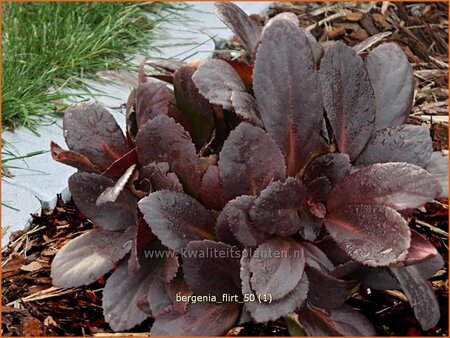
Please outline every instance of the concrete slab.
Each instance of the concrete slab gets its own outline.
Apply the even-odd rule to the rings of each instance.
[[[50,152],[23,160],[19,160],[8,163],[21,169],[12,169],[13,178],[2,177],[2,201],[7,203],[9,207],[2,206],[1,220],[3,229],[7,229],[2,237],[2,245],[7,244],[10,232],[23,229],[27,224],[30,218],[30,214],[40,210],[40,201],[51,203],[53,199],[67,187],[67,178],[76,171],[70,167],[55,162],[51,159]],[[214,39],[224,39],[229,38],[233,35],[227,27],[213,14],[213,2],[190,2],[191,8],[184,12],[176,21],[162,24],[158,28],[167,34],[167,38],[155,43],[160,52],[148,56],[155,57],[175,57],[181,60],[202,59],[210,57],[214,49]],[[24,128],[19,128],[13,132],[4,132],[2,138],[15,147],[16,151],[22,155],[35,151],[48,150],[52,140],[65,147],[62,131],[62,122],[61,117],[55,117],[54,122],[38,128],[39,137]],[[124,127],[124,115],[120,108],[121,104],[125,102],[131,89],[126,86],[107,84],[91,83],[95,89],[95,101],[102,104],[112,112],[120,125]],[[269,6],[270,2],[236,2],[247,14],[262,13]],[[134,59],[137,64],[142,60],[143,56],[138,56]]]

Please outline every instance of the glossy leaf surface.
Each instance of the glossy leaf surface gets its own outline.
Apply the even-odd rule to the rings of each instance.
[[[285,169],[283,156],[274,141],[262,129],[245,122],[243,122],[230,133],[228,138],[224,143],[219,159],[218,165],[225,196],[229,200],[241,195],[258,195],[271,181],[284,179],[285,175]]]
[[[136,199],[131,192],[127,189],[122,190],[114,202],[108,202],[99,206],[96,205],[96,201],[106,188],[113,187],[116,183],[114,180],[94,173],[75,173],[69,179],[69,188],[72,194],[73,200],[82,213],[94,223],[103,229],[111,231],[123,230],[136,224],[137,218],[137,203]]]
[[[375,267],[380,266],[385,266],[403,261],[406,257],[410,242],[410,231],[408,225],[401,215],[391,208],[379,205],[362,205],[352,204],[334,209],[325,217],[325,225],[330,234],[343,250],[354,260],[362,264]]]
[[[183,187],[176,174],[169,171],[170,169],[169,164],[165,162],[161,162],[157,163],[153,162],[147,165],[142,167],[140,173],[141,178],[149,180],[154,191],[162,190],[166,190],[182,192],[183,191]]]
[[[297,242],[284,240],[272,239],[258,246],[249,262],[249,270],[252,274],[250,281],[252,288],[256,294],[271,295],[275,301],[281,299],[295,288],[302,278],[305,265],[305,258],[302,247]]]
[[[142,84],[137,88],[136,95],[136,120],[138,129],[141,129],[145,124],[147,122],[159,115],[167,115],[170,97],[169,96],[169,91],[165,83],[153,81]]]
[[[253,88],[262,120],[268,132],[279,146],[285,157],[288,174],[293,177],[305,164],[316,147],[319,139],[319,131],[322,123],[323,113],[321,91],[319,77],[316,71],[312,52],[305,34],[289,20],[275,20],[270,26],[265,28],[261,38],[261,42],[256,55],[253,76]]]
[[[69,149],[85,156],[94,164],[102,170],[107,169],[113,162],[121,157],[128,151],[125,136],[117,123],[111,113],[101,106],[92,104],[94,105],[80,105],[74,108],[70,108],[65,112],[63,122],[64,135]]]
[[[214,5],[216,14],[220,19],[224,23],[239,37],[243,45],[249,52],[253,52],[259,40],[262,28],[244,12],[244,11],[234,4],[230,2],[216,2]]]
[[[297,210],[301,205],[306,195],[306,188],[301,181],[290,176],[285,182],[276,181],[272,183],[261,192],[260,196],[256,198],[254,205],[249,212],[250,217],[255,227],[260,231],[270,234],[276,234],[282,236],[291,235],[300,229],[299,223],[300,223]]]
[[[120,232],[111,232],[99,229],[93,229],[72,240],[61,249],[56,255],[52,262],[51,277],[54,285],[60,287],[67,288],[90,284],[94,282],[114,268],[117,261],[124,257],[130,251],[131,245],[131,241],[133,236],[132,231]]]
[[[427,127],[411,125],[403,125],[396,127],[386,128],[379,130],[373,135],[364,149],[355,161],[355,165],[368,165],[377,163],[396,162],[405,162],[416,165],[424,168],[430,161],[433,148],[429,130]]]
[[[201,94],[211,103],[219,105],[226,109],[232,109],[231,96],[233,91],[246,91],[245,86],[239,75],[236,72],[228,63],[222,60],[208,60],[203,64],[202,64],[194,74],[192,79]]]
[[[387,127],[394,127],[399,126],[405,122],[412,108],[414,92],[414,80],[413,71],[407,57],[399,46],[394,43],[385,43],[371,51],[365,60],[366,67],[375,95],[376,110],[375,131]]]
[[[380,204],[388,206],[397,210],[409,209],[418,207],[430,201],[439,195],[441,191],[439,184],[429,172],[417,166],[405,163],[385,163],[371,165],[348,175],[337,184],[330,193],[330,197],[327,204],[327,210],[333,211],[345,205],[354,203],[375,205]]]
[[[196,200],[186,194],[164,190],[153,193],[139,201],[139,207],[144,216],[145,221],[148,223],[153,232],[165,246],[177,252],[181,252],[191,240],[212,239],[212,235],[214,228],[214,220],[211,214]]]
[[[176,123],[172,118],[162,115],[153,119],[140,130],[136,138],[138,158],[141,165],[146,165],[155,162],[165,162],[169,163],[170,168],[179,178],[182,182],[184,186],[194,193],[197,193],[200,185],[200,172],[198,160],[195,147],[188,133],[184,130],[182,126]]]
[[[356,54],[352,48],[347,46],[341,42],[336,42],[334,45],[327,49],[321,62],[321,75],[324,107],[334,133],[339,151],[348,154],[353,161],[360,153],[369,139],[375,126],[375,99],[373,90],[370,83],[369,78],[362,59]]]

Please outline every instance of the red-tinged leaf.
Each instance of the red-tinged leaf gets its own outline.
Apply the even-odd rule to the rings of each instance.
[[[203,241],[192,241],[188,244],[184,253],[183,266],[184,276],[190,288],[195,295],[215,295],[221,302],[223,294],[239,294],[240,290],[240,282],[239,273],[240,265],[239,261],[240,255],[240,250],[236,247],[222,243],[205,240]]]
[[[215,13],[223,23],[229,27],[240,39],[243,45],[250,53],[254,52],[256,46],[259,40],[262,28],[244,12],[244,11],[234,4],[230,2],[217,2],[214,4],[215,8]]]
[[[147,179],[150,181],[151,185],[153,191],[164,190],[183,192],[183,187],[175,173],[169,171],[170,169],[169,164],[165,162],[155,163],[157,162],[152,162],[147,165],[142,167],[140,173],[141,179]]]
[[[251,92],[253,87],[252,83],[253,65],[240,61],[227,59],[225,58],[218,58],[222,60],[223,60],[233,67],[233,68],[238,74],[242,80],[245,86],[247,92]]]
[[[155,117],[161,115],[168,115],[168,110],[170,98],[169,90],[165,83],[154,81],[142,84],[137,88],[136,95],[136,118],[138,130],[142,128],[146,123]]]
[[[139,217],[137,225],[135,225],[133,244],[128,262],[129,271],[131,274],[135,274],[140,270],[141,266],[139,257],[142,257],[144,249],[154,240],[157,238],[151,231],[148,225],[143,218],[142,214],[139,212]]]
[[[179,314],[183,314],[187,312],[189,303],[190,302],[183,299],[177,299],[177,296],[191,296],[193,293],[189,288],[186,282],[181,273],[178,273],[177,275],[170,283],[166,284],[166,291],[168,296],[171,300],[174,312]]]
[[[75,173],[69,179],[69,188],[75,203],[82,213],[95,224],[105,230],[114,231],[123,230],[136,224],[137,218],[137,201],[133,194],[127,189],[122,190],[119,194],[115,202],[109,202],[99,206],[95,205],[98,198],[107,187],[112,187],[117,183],[114,180],[94,173]]]
[[[415,265],[419,263],[427,260],[439,254],[438,253],[437,249],[425,238],[416,231],[411,229],[411,244],[408,250],[408,254],[405,261],[405,265]]]
[[[228,226],[235,238],[246,247],[254,247],[266,241],[268,236],[263,232],[258,230],[250,219],[249,215],[249,211],[254,204],[255,197],[244,195],[238,197],[233,200],[229,201],[220,214],[219,220],[223,214],[227,221]]]
[[[337,209],[333,209],[325,218],[325,225],[330,234],[343,250],[354,260],[364,265],[375,267],[382,266],[386,266],[404,261],[407,255],[407,251],[410,245],[410,231],[407,223],[399,213],[388,207],[380,205],[362,205],[352,204],[345,206],[341,206]]]
[[[305,258],[302,246],[296,242],[292,241],[277,239],[272,239],[258,246],[249,262],[249,269],[252,274],[250,281],[252,288],[257,295],[270,295],[274,301],[282,299],[295,288],[302,278],[305,266]]]
[[[449,160],[448,155],[444,155],[441,151],[433,152],[431,159],[429,163],[426,168],[438,181],[442,189],[442,191],[439,197],[448,197],[448,186],[449,182],[448,177],[448,172]]]
[[[141,129],[136,138],[138,158],[141,165],[146,165],[155,162],[165,162],[169,163],[170,168],[178,177],[182,182],[184,187],[194,194],[197,194],[200,186],[200,172],[199,163],[195,148],[190,137],[181,125],[177,124],[174,120],[164,115],[161,115],[154,118]]]
[[[413,71],[407,57],[399,46],[394,43],[386,43],[381,45],[369,53],[365,60],[365,64],[375,95],[376,116],[375,123],[375,131],[387,127],[394,127],[399,126],[406,121],[412,108],[414,92],[414,80]]]
[[[187,63],[173,59],[159,58],[151,58],[145,60],[145,64],[147,64],[157,69],[159,69],[164,70],[168,72],[173,73],[178,69]]]
[[[244,309],[248,311],[250,315],[256,322],[263,323],[272,320],[276,320],[300,307],[305,301],[307,297],[309,283],[306,275],[304,272],[300,281],[291,292],[281,299],[270,302],[258,302],[258,295],[255,294],[250,285],[250,269],[249,271],[250,257],[249,252],[246,248],[242,254],[241,263],[241,271],[240,269],[242,284],[242,294],[255,295],[255,301],[246,302]]]
[[[433,291],[425,280],[421,276],[417,268],[413,266],[409,266],[401,269],[393,268],[390,269],[398,280],[410,304],[414,310],[415,316],[421,325],[423,330],[429,330],[436,326],[440,318],[440,310],[438,301]]]
[[[173,84],[173,76],[171,73],[170,75],[164,74],[149,74],[148,77],[171,84]]]
[[[137,155],[136,148],[134,148],[131,150],[111,164],[102,174],[103,175],[112,178],[118,178],[122,176],[128,168],[135,164],[137,164]]]
[[[92,104],[94,105],[80,105],[74,108],[70,108],[65,112],[63,122],[64,135],[69,149],[85,156],[95,165],[102,170],[106,170],[113,162],[123,156],[128,152],[127,143],[122,131],[117,123],[111,113],[101,106]]]
[[[243,122],[230,133],[228,138],[224,143],[219,159],[218,165],[225,196],[229,200],[242,195],[252,195],[256,196],[269,184],[273,181],[285,179],[285,168],[283,156],[275,142],[262,129],[245,122]]]
[[[181,315],[174,311],[163,316],[159,316],[153,324],[150,333],[151,336],[199,336],[224,335],[235,323],[239,316],[241,304],[233,302],[220,304],[200,302],[189,304],[187,312]]]
[[[352,48],[347,46],[341,42],[336,42],[334,45],[327,49],[321,62],[320,71],[322,83],[323,103],[329,120],[334,133],[339,151],[348,154],[352,161],[359,155],[368,141],[374,129],[375,115],[375,97],[362,59],[355,52]]]
[[[316,71],[313,55],[306,36],[301,30],[291,22],[286,20],[277,20],[264,29],[256,56],[253,74],[253,88],[262,120],[268,132],[280,147],[285,157],[289,175],[294,176],[308,161],[319,142],[319,131],[322,125],[323,113],[321,91],[319,77]]]
[[[51,151],[51,155],[54,160],[59,162],[76,168],[81,171],[88,172],[99,172],[99,168],[95,165],[85,156],[76,152],[62,149],[59,145],[52,141],[50,145]]]
[[[214,127],[214,113],[210,104],[207,99],[200,94],[192,79],[192,77],[197,68],[191,65],[186,65],[179,68],[174,75],[174,92],[176,99],[177,105],[185,115],[191,128],[190,133],[197,147],[201,148],[209,140]]]
[[[306,267],[305,271],[308,277],[310,284],[308,295],[308,302],[314,306],[324,309],[330,309],[337,308],[343,305],[347,299],[351,296],[350,292],[357,284],[357,282],[353,281],[342,280],[334,277],[329,273],[317,269],[312,267]]]
[[[332,187],[331,183],[327,177],[323,176],[324,177],[318,177],[311,181],[307,186],[307,193],[306,200],[304,208],[305,208],[313,215],[318,219],[322,219],[325,217],[326,209],[325,204],[327,200],[329,192],[330,192]]]
[[[370,321],[358,311],[354,310],[350,306],[346,305],[333,309],[320,309],[307,304],[298,311],[300,322],[309,336],[376,336],[376,332]]]
[[[144,216],[145,221],[148,223],[153,232],[161,241],[164,245],[173,250],[180,253],[191,240],[212,239],[212,235],[214,230],[214,220],[211,214],[198,201],[187,195],[182,193],[169,191],[165,190],[152,193],[147,197],[143,198],[139,203],[139,207]]]
[[[159,276],[158,272],[160,269],[161,259],[149,258],[141,260],[142,266],[137,274],[129,274],[128,269],[127,262],[123,261],[108,279],[103,290],[103,306],[104,316],[106,321],[114,331],[121,331],[130,329],[144,321],[149,316],[138,307],[138,301],[146,297],[151,281]],[[145,250],[161,252],[164,250],[160,243],[156,242]]]
[[[382,204],[398,210],[412,209],[420,206],[430,201],[439,196],[441,189],[439,183],[429,172],[415,165],[404,163],[386,163],[382,164],[375,164],[359,170],[348,175],[337,184],[330,193],[327,205],[327,211],[333,211],[343,207],[342,206],[354,203],[361,204]]]
[[[253,206],[249,212],[250,217],[256,229],[268,234],[275,234],[281,236],[292,235],[300,229],[300,222],[298,214],[298,210],[301,206],[306,196],[306,188],[301,181],[292,177],[288,177],[285,182],[276,181],[267,186],[256,199]]]
[[[227,62],[220,60],[208,60],[200,66],[193,76],[192,79],[199,91],[210,103],[219,105],[226,109],[230,110],[232,108],[231,97],[233,91],[245,91],[245,86],[239,75],[236,72]]]
[[[330,181],[333,186],[337,184],[337,182],[349,173],[350,173],[351,167],[350,160],[347,154],[335,153],[330,153],[318,157],[312,160],[308,165],[305,170],[303,177],[303,181],[307,184],[319,177],[326,177]]]
[[[207,169],[203,176],[200,189],[200,198],[205,206],[210,209],[220,210],[224,207],[227,202],[224,195],[223,188],[220,177],[218,166],[214,165],[210,165]]]
[[[51,275],[52,281],[55,286],[64,288],[77,287],[90,284],[94,282],[114,268],[117,261],[124,257],[130,251],[133,234],[131,227],[124,232],[113,232],[96,229],[91,230],[72,240],[67,244],[58,252],[53,260],[51,268]]]
[[[131,165],[121,177],[116,181],[115,185],[111,187],[107,187],[99,196],[96,201],[96,206],[100,206],[110,202],[115,202],[121,193],[124,189],[130,178],[135,170],[136,164]]]
[[[419,166],[424,167],[428,164],[431,158],[433,148],[429,130],[427,127],[412,125],[403,125],[396,127],[386,128],[379,130],[373,135],[364,149],[355,161],[355,165],[368,165],[377,163],[396,162],[405,162]]]
[[[240,117],[245,121],[249,122],[261,128],[265,128],[260,118],[257,108],[256,102],[253,96],[245,92],[237,91],[233,91],[231,96],[231,100],[233,108],[236,114]]]

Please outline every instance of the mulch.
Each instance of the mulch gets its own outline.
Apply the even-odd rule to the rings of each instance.
[[[71,201],[65,203],[60,197],[54,210],[43,210],[40,215],[34,215],[32,224],[28,229],[14,234],[9,245],[2,250],[2,336],[112,336],[112,332],[103,319],[101,301],[105,278],[85,287],[70,289],[60,289],[52,286],[50,275],[51,261],[58,250],[71,239],[92,228],[92,223],[85,218]],[[448,4],[444,2],[436,3],[341,3],[276,3],[268,10],[268,18],[286,10],[297,14],[302,26],[307,27],[319,41],[340,40],[352,46],[383,32],[391,33],[381,41],[393,41],[401,46],[412,64],[417,82],[414,106],[408,122],[429,126],[432,137],[434,150],[448,153]],[[361,310],[375,325],[379,335],[412,336],[448,336],[448,199],[440,199],[415,211],[410,221],[410,226],[424,235],[434,244],[446,262],[445,267],[429,280],[437,296],[441,309],[441,320],[435,328],[426,332],[422,331],[404,294],[399,291],[376,291],[361,287],[349,301],[350,305]],[[230,331],[228,335],[267,336],[278,336],[289,335],[284,320],[262,324],[245,324]],[[239,59],[242,48],[238,41],[234,40],[220,44],[217,55]],[[119,336],[148,334],[151,323],[150,319],[130,333],[113,334]],[[256,17],[264,24],[267,17]]]

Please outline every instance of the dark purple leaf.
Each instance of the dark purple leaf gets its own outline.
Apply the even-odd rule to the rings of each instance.
[[[175,277],[176,276],[180,266],[178,255],[174,252],[172,250],[168,249],[168,254],[164,259],[162,269],[162,280],[166,282],[166,283],[170,283]]]
[[[258,230],[250,219],[248,214],[251,207],[253,206],[255,198],[252,196],[243,195],[245,196],[240,196],[233,200],[229,201],[218,218],[226,218],[228,226],[235,238],[246,247],[254,247],[262,243],[267,239],[267,235],[265,233]]]
[[[329,259],[326,254],[315,245],[311,243],[306,242],[302,242],[301,245],[303,247],[306,261],[306,265],[321,271],[330,271],[334,269],[334,265]]]
[[[252,92],[253,85],[252,84],[253,65],[251,64],[236,60],[231,60],[226,58],[222,58],[218,58],[228,63],[238,74],[242,80],[244,84],[247,91],[248,92]]]
[[[103,290],[103,306],[104,316],[106,321],[114,331],[121,331],[130,329],[139,324],[147,318],[148,314],[139,309],[138,305],[138,301],[146,297],[150,284],[152,280],[159,277],[159,273],[162,260],[154,257],[146,258],[144,254],[142,261],[142,266],[137,274],[129,274],[128,269],[127,262],[123,261],[108,279]],[[161,255],[164,249],[160,243],[156,242],[145,249],[151,252],[159,251]]]
[[[222,294],[239,294],[240,290],[240,282],[239,273],[240,265],[239,261],[240,255],[240,250],[236,247],[231,246],[223,243],[205,240],[203,241],[192,241],[188,244],[184,253],[183,266],[184,276],[190,288],[195,295],[205,295],[203,296],[213,295],[217,297],[218,301],[222,301]]]
[[[312,267],[306,267],[305,271],[308,277],[310,284],[308,295],[308,302],[315,306],[324,309],[333,309],[342,306],[350,296],[350,292],[357,284],[358,282],[342,280],[334,277],[329,273],[317,269]]]
[[[75,173],[69,179],[69,188],[75,203],[82,213],[94,223],[105,230],[113,231],[122,230],[133,226],[137,220],[137,208],[136,199],[131,192],[127,189],[122,190],[118,196],[115,202],[110,202],[96,207],[96,201],[101,194],[106,188],[115,186],[116,181],[100,175],[92,173]]]
[[[432,152],[432,156],[430,161],[426,168],[439,182],[442,189],[442,193],[438,197],[448,197],[448,163],[449,165],[448,159],[448,155],[444,155],[441,151]]]
[[[143,251],[156,237],[151,231],[148,225],[143,218],[142,214],[140,212],[138,222],[135,226],[133,243],[128,263],[129,271],[131,274],[135,274],[141,269],[140,258],[143,254]]]
[[[164,245],[173,250],[180,253],[191,240],[212,239],[214,228],[214,220],[211,214],[195,199],[185,194],[177,192],[173,192],[165,190],[152,193],[147,197],[140,200],[139,207],[144,216],[145,221],[148,223],[153,232],[161,241]]]
[[[341,42],[336,42],[334,45],[327,49],[321,62],[320,71],[322,83],[323,103],[329,120],[334,133],[339,151],[348,154],[351,160],[354,160],[360,153],[369,139],[375,126],[375,99],[373,90],[370,83],[369,78],[362,59],[355,52],[352,48],[347,46]]]
[[[125,187],[133,173],[136,167],[136,164],[131,165],[125,172],[116,182],[113,187],[107,187],[99,196],[96,201],[96,206],[100,206],[111,202],[115,202]]]
[[[203,64],[202,64],[194,74],[192,80],[199,91],[210,103],[219,105],[226,109],[231,110],[232,106],[231,101],[231,96],[233,91],[246,91],[245,86],[239,75],[236,72],[227,62],[220,60],[208,60]]]
[[[414,265],[421,262],[425,261],[439,254],[438,253],[437,249],[425,238],[416,231],[411,229],[411,244],[408,250],[408,254],[405,261],[405,265]]]
[[[128,150],[126,140],[121,129],[110,112],[99,105],[80,105],[76,107],[68,109],[64,115],[63,126],[65,139],[69,149],[87,157],[91,162],[102,170],[106,170],[113,162],[123,156]]]
[[[218,166],[214,165],[209,165],[206,171],[203,176],[200,189],[200,198],[205,206],[210,209],[221,210],[225,206],[226,202],[220,177]]]
[[[300,322],[309,336],[376,336],[376,332],[370,321],[359,312],[353,309],[349,305],[344,305],[338,308],[325,310],[308,305],[306,305],[298,311]]]
[[[209,139],[214,127],[214,113],[209,102],[199,92],[192,79],[192,77],[196,70],[196,67],[190,65],[186,65],[179,68],[174,75],[174,92],[176,99],[177,105],[189,122],[190,132],[195,144],[199,147],[203,146]]]
[[[164,190],[183,192],[183,187],[178,178],[177,175],[169,171],[170,169],[169,164],[165,162],[155,163],[157,162],[152,162],[147,165],[142,167],[140,173],[140,177],[143,179],[148,179],[151,184],[153,191]]]
[[[415,315],[423,330],[428,330],[436,326],[440,317],[440,311],[439,304],[433,291],[425,280],[421,276],[416,267],[412,266],[401,268],[402,269],[391,268],[391,270],[398,280],[414,311]]]
[[[318,177],[311,181],[307,186],[307,193],[304,205],[304,209],[318,219],[324,219],[326,212],[325,202],[326,203],[329,193],[332,187],[331,183],[327,177],[323,176],[322,177]]]
[[[323,220],[319,219],[315,216],[308,210],[302,208],[299,212],[300,221],[299,224],[300,229],[299,230],[300,235],[306,240],[311,241],[316,240],[322,230]]]
[[[407,223],[399,213],[388,207],[380,205],[364,205],[353,204],[345,206],[341,206],[337,209],[333,209],[325,218],[325,225],[331,236],[352,259],[362,264],[375,267],[380,266],[385,266],[404,261],[410,244],[410,231]]]
[[[217,2],[214,4],[215,8],[215,13],[223,23],[229,27],[240,39],[244,47],[251,53],[253,52],[259,40],[262,28],[244,12],[244,11],[234,4],[230,2]]]
[[[224,209],[219,215],[217,218],[215,232],[216,230],[216,239],[221,242],[229,244],[236,246],[240,246],[240,244],[237,240],[230,228],[228,218],[228,213]]]
[[[255,99],[251,94],[245,92],[237,91],[232,92],[231,100],[233,108],[236,114],[240,117],[245,121],[249,122],[261,128],[265,128],[260,118]]]
[[[172,311],[175,313],[182,314],[186,313],[188,309],[189,301],[182,299],[177,298],[177,296],[190,296],[193,294],[182,275],[183,274],[179,272],[175,278],[168,284],[166,284],[166,292],[172,303]]]
[[[300,229],[298,212],[298,208],[302,205],[306,195],[306,189],[303,183],[299,180],[290,176],[285,182],[276,181],[267,186],[256,199],[249,212],[250,218],[255,226],[258,230],[268,234],[274,234],[282,236],[291,235]]]
[[[295,241],[276,239],[272,239],[258,246],[249,262],[249,269],[252,274],[250,281],[252,288],[257,295],[270,295],[274,301],[281,299],[294,289],[300,281],[303,275],[305,264],[305,258],[302,246]]]
[[[198,159],[194,145],[188,133],[178,124],[172,118],[162,115],[154,118],[141,129],[138,133],[136,139],[138,157],[140,165],[146,165],[155,162],[165,162],[169,163],[171,169],[179,178],[187,189],[194,194],[197,194],[200,186],[200,171]]]
[[[375,94],[376,117],[375,122],[375,130],[391,127],[399,126],[406,121],[411,109],[413,103],[414,87],[414,80],[413,71],[408,59],[399,46],[394,43],[385,43],[370,52],[365,61],[366,68]]]
[[[352,260],[348,255],[336,242],[330,235],[327,235],[322,238],[313,244],[318,247],[321,251],[323,251],[333,264],[337,265],[344,264]]]
[[[285,171],[284,158],[275,142],[261,129],[246,122],[242,122],[230,133],[228,138],[224,143],[219,159],[218,165],[225,197],[229,200],[241,195],[258,195],[271,181],[281,180],[285,178]]]
[[[100,172],[99,168],[95,165],[85,156],[76,152],[62,149],[59,145],[52,141],[50,145],[51,151],[51,155],[54,160],[59,162],[76,168],[81,171],[88,172]]]
[[[91,230],[72,240],[67,244],[58,252],[53,260],[51,268],[51,276],[53,284],[56,286],[65,288],[76,287],[89,284],[94,282],[114,268],[116,263],[130,251],[133,234],[131,226],[126,232],[113,232],[96,229]]]
[[[136,120],[138,129],[140,129],[150,120],[159,115],[167,115],[170,98],[169,95],[169,90],[165,83],[154,81],[142,84],[137,88],[136,95]]]
[[[137,156],[136,149],[134,148],[128,152],[120,158],[111,164],[102,174],[102,175],[113,178],[118,178],[122,176],[128,168],[134,164],[137,164]]]
[[[330,153],[318,157],[312,160],[308,165],[305,170],[303,177],[303,181],[307,184],[319,177],[326,176],[329,180],[333,186],[337,184],[337,182],[349,173],[350,173],[351,167],[350,160],[347,154],[335,153]]]
[[[173,73],[178,69],[184,65],[185,65],[185,62],[179,61],[174,59],[158,58],[151,58],[145,60],[145,64],[147,64],[157,69],[159,69],[167,71],[171,73]]]
[[[415,165],[404,163],[386,163],[382,164],[375,164],[359,170],[348,175],[337,184],[330,193],[326,208],[330,212],[352,203],[361,204],[382,204],[393,208],[397,210],[402,210],[416,208],[432,200],[440,194],[441,190],[439,184],[429,172]]]
[[[362,152],[354,162],[357,165],[368,165],[377,163],[396,162],[405,162],[417,165],[424,168],[430,161],[432,152],[432,142],[428,128],[422,126],[410,125],[403,125],[398,127],[386,128],[377,131],[371,138]]]
[[[303,275],[300,281],[291,292],[281,299],[270,302],[258,302],[258,295],[255,294],[250,285],[250,274],[249,265],[250,259],[249,252],[246,248],[242,254],[241,263],[241,271],[240,269],[242,284],[242,294],[255,295],[255,300],[253,301],[246,302],[244,307],[250,314],[253,319],[257,322],[263,323],[271,320],[275,320],[293,311],[298,308],[303,304],[307,297],[309,283],[305,273]]]
[[[181,315],[175,312],[172,312],[158,317],[152,326],[150,336],[171,336],[175,335],[184,336],[188,336],[225,335],[228,330],[234,325],[239,316],[241,305],[235,302],[220,304],[200,302],[189,304],[187,312]]]
[[[294,176],[306,163],[318,145],[320,128],[322,124],[323,114],[321,91],[319,77],[316,71],[312,52],[305,34],[291,22],[286,20],[275,20],[270,26],[265,28],[261,38],[261,42],[256,55],[253,77],[254,92],[262,120],[268,132],[280,147],[284,155],[289,175]]]

